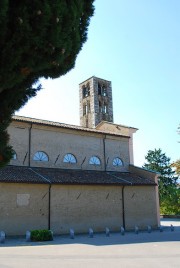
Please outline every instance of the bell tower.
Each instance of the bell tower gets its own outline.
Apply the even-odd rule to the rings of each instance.
[[[90,128],[94,128],[102,121],[114,122],[113,121],[113,110],[112,95],[112,91],[111,82],[94,76],[90,78],[79,84],[79,89],[80,111],[80,125],[84,127]]]

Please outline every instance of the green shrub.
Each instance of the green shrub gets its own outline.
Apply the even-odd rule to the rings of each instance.
[[[49,230],[32,230],[31,233],[31,241],[51,241],[53,240],[53,236],[51,231]]]
[[[180,215],[180,188],[172,186],[170,187],[169,185],[168,190],[168,195],[165,196],[160,202],[160,213],[164,215]]]

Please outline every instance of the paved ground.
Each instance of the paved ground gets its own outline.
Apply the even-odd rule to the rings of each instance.
[[[25,238],[7,239],[5,243],[0,245],[0,268],[32,268],[40,267],[47,268],[65,268],[63,267],[80,268],[98,267],[105,268],[107,267],[114,268],[118,267],[125,268],[131,267],[136,268],[147,268],[151,267],[160,268],[175,268],[180,267],[180,219],[178,220],[164,219],[161,223],[164,232],[154,231],[152,233],[142,232],[138,234],[132,233],[127,233],[123,236],[119,233],[114,233],[107,237],[103,234],[95,234],[94,238],[90,238],[86,235],[77,235],[73,241],[67,236],[55,237],[54,241],[39,243],[25,242]],[[172,224],[176,227],[172,232],[169,226]]]

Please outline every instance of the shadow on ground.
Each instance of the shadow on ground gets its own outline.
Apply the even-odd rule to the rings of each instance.
[[[95,233],[92,239],[87,234],[83,234],[75,235],[75,239],[71,239],[68,235],[54,236],[54,241],[40,242],[26,242],[25,237],[7,237],[5,243],[1,244],[0,243],[0,247],[6,247],[29,246],[35,246],[56,245],[81,244],[83,245],[88,244],[86,245],[99,246],[129,244],[148,243],[157,242],[155,243],[165,242],[169,242],[180,241],[180,219],[171,221],[170,219],[164,219],[160,221],[164,231],[160,232],[159,230],[153,230],[150,234],[146,231],[141,231],[137,234],[134,232],[127,232],[123,235],[119,232],[114,233],[110,233],[110,237],[106,237],[105,233]],[[171,223],[174,227],[174,231],[171,230]]]

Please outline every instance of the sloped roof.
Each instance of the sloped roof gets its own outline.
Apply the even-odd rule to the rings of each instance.
[[[129,136],[123,135],[121,134],[108,131],[94,129],[92,128],[88,128],[80,126],[68,124],[57,122],[45,120],[32,118],[28,117],[14,115],[13,117],[12,115],[12,120],[18,121],[21,122],[36,124],[40,125],[51,126],[68,129],[78,130],[81,131],[89,132],[99,134],[106,134],[116,136],[129,138]]]
[[[108,125],[112,125],[116,127],[122,127],[130,129],[138,130],[138,128],[132,127],[125,125],[121,124],[117,124],[112,122],[102,120],[96,127],[97,128],[105,123],[110,124]]]
[[[26,167],[16,166],[7,166],[5,167],[0,169],[0,182],[6,182],[23,183],[47,183],[43,178],[34,172],[30,168]]]
[[[144,178],[137,175],[133,173],[127,172],[117,172],[86,170],[80,170],[49,168],[24,167],[18,166],[8,166],[0,169],[0,182],[28,183],[49,184],[76,185],[119,185],[119,186],[123,185],[130,186],[147,185],[151,186],[156,185],[155,182],[150,179]]]

